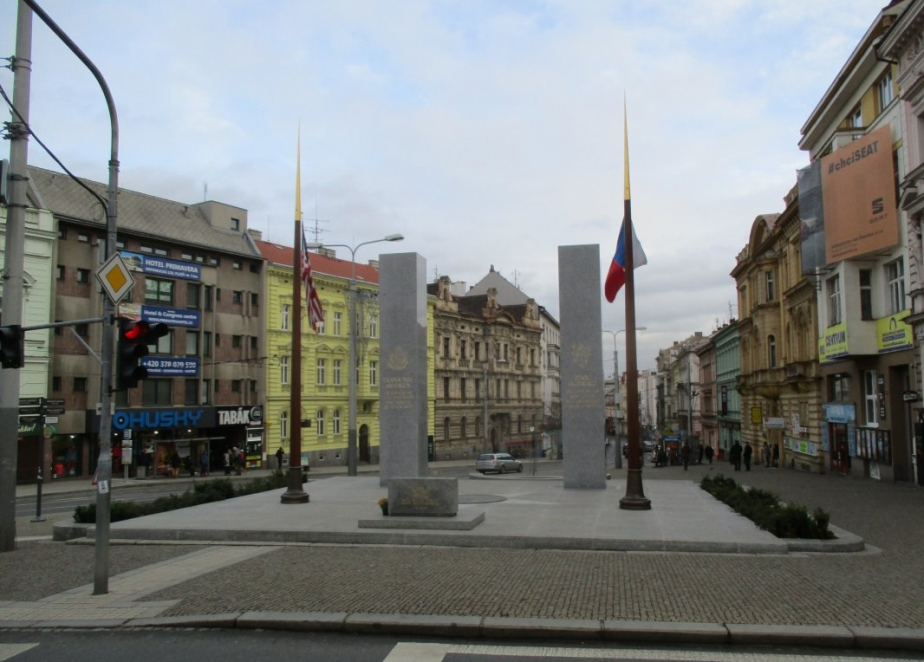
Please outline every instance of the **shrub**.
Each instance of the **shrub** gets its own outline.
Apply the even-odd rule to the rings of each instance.
[[[759,527],[781,538],[822,539],[834,538],[833,533],[828,530],[830,515],[819,507],[810,516],[804,506],[781,503],[778,496],[769,491],[758,489],[745,489],[736,484],[734,480],[719,474],[713,477],[707,476],[701,480],[701,487],[740,514],[750,519]]]
[[[151,502],[139,503],[128,501],[112,501],[110,511],[110,521],[114,522],[193,506],[286,487],[285,477],[277,474],[255,479],[236,486],[228,479],[224,478],[196,483],[193,487],[180,494],[174,494],[160,497]],[[76,523],[92,524],[96,522],[96,502],[83,506],[78,506],[75,510],[74,519]]]

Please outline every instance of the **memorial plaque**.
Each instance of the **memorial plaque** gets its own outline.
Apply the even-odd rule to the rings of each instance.
[[[561,365],[562,430],[564,487],[568,489],[606,489],[605,441],[605,420],[601,326],[601,284],[599,245],[559,246],[559,285],[561,328]]]
[[[390,516],[447,517],[457,516],[458,507],[458,478],[393,478],[388,481],[388,508]]]
[[[379,389],[380,405],[380,485],[385,486],[391,478],[420,478],[428,475],[427,454],[427,342],[426,261],[417,253],[383,254],[380,260],[380,283],[379,294],[381,325],[380,358],[382,373]]]

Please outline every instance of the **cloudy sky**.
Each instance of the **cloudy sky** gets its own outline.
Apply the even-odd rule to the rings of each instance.
[[[301,131],[303,217],[323,242],[354,244],[397,232],[407,239],[384,250],[418,252],[427,259],[428,281],[438,274],[473,285],[493,266],[558,317],[557,246],[599,243],[602,280],[610,263],[622,214],[623,100],[627,101],[634,222],[650,263],[636,274],[639,368],[652,368],[658,350],[699,330],[708,334],[737,313],[731,271],[757,214],[778,212],[807,156],[797,148],[801,126],[887,0],[548,0],[157,0],[39,0],[40,4],[103,72],[118,107],[122,187],[191,204],[206,197],[248,209],[250,225],[272,241],[291,245],[297,134]],[[104,99],[90,73],[36,16],[34,20],[31,122],[34,132],[77,175],[106,182],[110,125]],[[0,49],[4,58],[14,53],[17,1],[1,0]],[[624,296],[609,305],[601,297],[604,330],[624,329]],[[59,169],[34,140],[29,147],[30,164]],[[377,257],[380,246],[365,246],[357,254],[359,262]],[[0,83],[12,98],[13,74],[3,68]],[[612,336],[603,334],[604,357],[612,357]]]

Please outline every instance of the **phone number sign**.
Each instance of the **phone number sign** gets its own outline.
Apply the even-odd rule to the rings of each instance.
[[[150,357],[149,357],[145,357],[141,359],[141,365],[146,368],[150,377],[156,377],[160,376],[167,377],[197,376],[199,371],[199,360],[195,358]]]

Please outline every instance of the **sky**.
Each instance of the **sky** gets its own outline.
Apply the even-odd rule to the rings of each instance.
[[[602,329],[624,330],[625,294],[609,305],[601,293],[623,214],[623,125],[628,122],[633,223],[649,260],[635,279],[638,369],[654,368],[658,351],[699,331],[707,336],[737,314],[735,283],[729,275],[758,215],[783,212],[783,200],[809,156],[798,148],[800,129],[887,0],[390,0],[38,0],[40,5],[100,70],[113,95],[120,125],[120,187],[186,203],[210,199],[247,209],[249,225],[270,241],[292,245],[297,144],[300,136],[303,219],[311,240],[352,246],[399,232],[405,241],[359,247],[356,261],[376,259],[380,252],[417,252],[426,259],[428,282],[443,274],[472,286],[493,267],[559,320],[558,246],[599,244]],[[110,150],[110,124],[104,97],[91,73],[36,16],[33,21],[30,123],[34,132],[74,174],[105,183]],[[15,53],[17,1],[0,0],[0,58]],[[29,164],[61,170],[35,141],[29,141]],[[612,375],[613,335],[601,333],[606,376]],[[13,73],[2,68],[0,84],[12,99]],[[625,367],[625,333],[617,334],[621,371]]]

